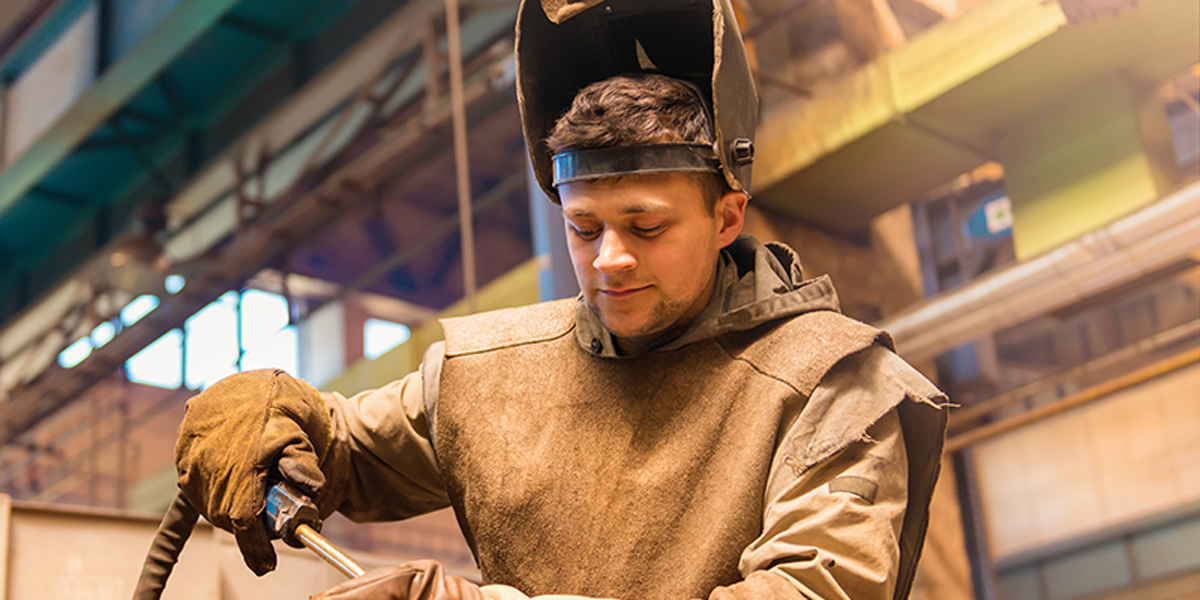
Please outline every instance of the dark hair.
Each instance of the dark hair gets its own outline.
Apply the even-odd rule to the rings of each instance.
[[[545,142],[554,153],[570,150],[685,142],[713,143],[713,135],[707,112],[696,91],[683,82],[663,75],[648,73],[616,76],[589,85],[577,93],[571,106],[556,122]],[[718,173],[700,173],[693,176],[707,202],[705,206],[711,212],[717,199],[729,189],[722,175]]]

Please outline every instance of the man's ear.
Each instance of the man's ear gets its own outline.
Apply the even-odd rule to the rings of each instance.
[[[718,237],[718,247],[723,248],[733,242],[742,231],[745,221],[745,214],[748,198],[744,192],[729,191],[717,200],[714,211],[719,224]]]

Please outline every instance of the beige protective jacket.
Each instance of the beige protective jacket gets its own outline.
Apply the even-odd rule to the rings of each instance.
[[[673,598],[889,598],[906,596],[924,535],[929,497],[937,474],[944,420],[943,395],[890,350],[887,335],[837,314],[837,298],[827,278],[802,282],[798,261],[787,247],[741,238],[723,252],[717,291],[707,309],[669,342],[641,357],[618,357],[610,336],[579,300],[562,301],[444,322],[448,342],[431,347],[421,372],[353,398],[328,398],[336,438],[324,468],[331,478],[321,502],[361,521],[401,519],[453,504],[494,598],[554,597]]]

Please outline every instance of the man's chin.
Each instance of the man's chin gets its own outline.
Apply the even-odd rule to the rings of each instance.
[[[612,334],[621,338],[637,338],[649,335],[645,327],[631,326],[624,324],[616,324],[606,321],[602,318],[601,320],[607,330]]]
[[[623,338],[635,338],[642,337],[653,334],[652,328],[644,320],[638,319],[629,319],[609,314],[604,314],[602,311],[598,316],[605,329],[615,336]]]
[[[589,301],[588,306],[591,311],[598,319],[608,332],[618,337],[632,339],[651,337],[663,332],[667,328],[653,321],[655,311],[637,310],[615,310],[608,306],[599,307]]]
[[[669,324],[665,325],[660,322],[646,319],[627,319],[605,318],[605,315],[599,315],[600,320],[605,329],[615,336],[640,343],[655,339],[672,328]]]

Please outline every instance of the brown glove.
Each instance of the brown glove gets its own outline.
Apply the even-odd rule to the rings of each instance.
[[[403,564],[375,569],[326,591],[312,596],[310,600],[485,600],[485,596],[478,586],[462,578],[444,573],[440,564],[432,560],[420,560]]]
[[[281,476],[315,498],[326,480],[319,467],[330,448],[331,424],[319,393],[309,385],[279,370],[258,370],[236,374],[223,379],[189,401],[176,446],[176,464],[179,474],[178,485],[193,506],[213,524],[234,534],[247,566],[260,576],[276,568],[276,556],[262,519],[269,476]]]

